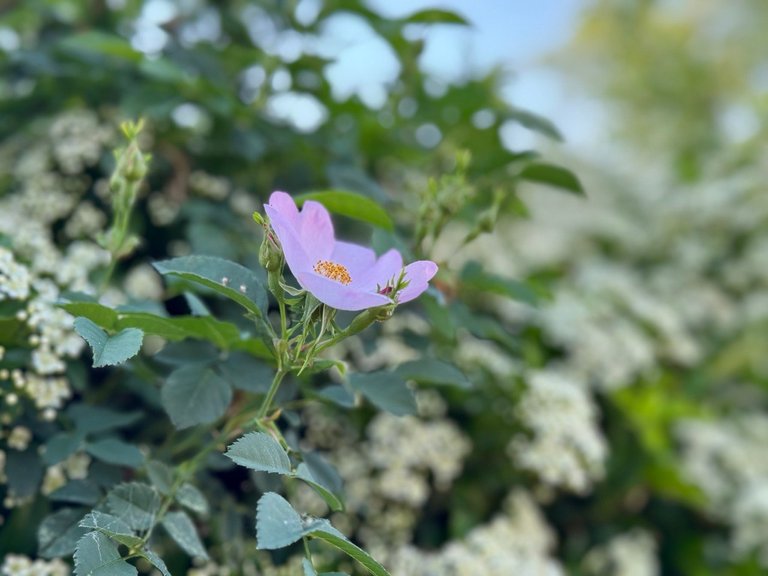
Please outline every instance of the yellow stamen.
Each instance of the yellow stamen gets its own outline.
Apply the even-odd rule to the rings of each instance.
[[[314,271],[323,276],[341,283],[347,285],[351,283],[352,279],[347,268],[340,264],[325,260],[319,260],[314,267]]]

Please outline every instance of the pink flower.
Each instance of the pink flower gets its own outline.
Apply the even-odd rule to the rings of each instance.
[[[356,311],[394,303],[389,294],[403,271],[407,285],[394,296],[398,304],[409,301],[417,297],[427,289],[429,280],[437,273],[437,265],[431,261],[416,261],[404,267],[401,254],[393,248],[377,259],[373,250],[359,245],[336,240],[329,212],[318,202],[306,201],[300,212],[291,196],[283,192],[273,192],[265,209],[271,225],[282,247],[287,265],[301,286],[326,305],[341,310]]]

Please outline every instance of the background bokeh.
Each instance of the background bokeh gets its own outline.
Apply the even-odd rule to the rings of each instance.
[[[407,416],[305,398],[340,375],[314,375],[291,383],[292,408],[280,422],[294,441],[324,454],[343,478],[347,510],[329,515],[334,523],[398,576],[481,574],[672,575],[760,575],[768,571],[768,363],[768,200],[764,183],[768,5],[759,0],[579,0],[452,2],[309,0],[210,1],[200,0],[32,0],[0,3],[0,557],[7,576],[68,573],[79,519],[118,481],[150,478],[149,461],[175,466],[194,450],[195,432],[173,432],[157,393],[175,361],[185,353],[210,353],[189,343],[148,343],[141,360],[113,370],[92,370],[90,355],[57,302],[69,292],[99,292],[103,302],[172,315],[211,309],[219,319],[242,322],[225,303],[164,286],[150,262],[189,253],[227,257],[257,270],[260,232],[251,217],[271,191],[351,190],[385,207],[385,217],[338,218],[340,236],[439,262],[435,286],[422,299],[331,352],[358,371],[392,369],[430,357],[456,366],[414,379],[419,414]],[[160,532],[154,544],[174,574],[300,574],[300,555],[255,551],[252,514],[259,492],[276,487],[266,475],[251,477],[214,459],[195,479],[211,510],[193,517],[211,560],[191,560]],[[119,266],[109,287],[99,285],[108,259],[94,240],[110,223],[109,179],[121,119],[145,117],[144,146],[154,157],[131,224],[142,242]],[[313,491],[290,485],[286,496],[298,508],[321,516],[330,512]],[[263,375],[262,361],[249,358],[232,369],[238,374]],[[327,554],[324,569],[359,573],[349,561]],[[247,381],[243,393],[263,393],[261,383]],[[120,442],[119,455],[103,450],[104,441]]]

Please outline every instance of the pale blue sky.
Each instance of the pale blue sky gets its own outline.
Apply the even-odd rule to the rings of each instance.
[[[461,14],[472,23],[471,27],[440,25],[425,27],[426,47],[422,61],[424,68],[438,77],[448,81],[494,66],[502,66],[510,72],[510,81],[504,91],[505,96],[516,105],[541,114],[555,121],[570,143],[590,141],[599,114],[592,103],[568,93],[563,76],[547,67],[542,61],[543,57],[563,46],[577,28],[580,11],[588,0],[369,0],[368,4],[387,16],[400,17],[424,8],[446,8]],[[357,91],[374,99],[384,90],[384,82],[396,74],[396,65],[383,43],[371,39],[364,29],[356,29],[355,21],[341,20],[328,30],[330,36],[347,48],[335,53],[339,60],[331,74],[341,93]],[[520,148],[532,144],[530,135],[520,133],[517,138]]]
[[[510,73],[502,94],[514,105],[539,113],[555,122],[571,144],[586,144],[594,140],[595,128],[600,118],[600,107],[585,98],[569,93],[564,76],[543,63],[542,58],[564,46],[578,25],[580,12],[587,0],[367,0],[369,5],[387,16],[401,17],[425,8],[445,8],[460,13],[472,24],[468,27],[451,25],[415,25],[408,31],[426,40],[421,66],[434,77],[448,83],[498,65]],[[337,97],[344,98],[355,92],[370,106],[376,107],[384,102],[388,86],[398,75],[399,64],[388,45],[374,34],[366,22],[350,13],[340,13],[325,21],[320,37],[306,38],[294,31],[280,32],[265,11],[253,5],[243,13],[255,40],[264,50],[290,61],[306,50],[322,54],[334,62],[325,69]],[[322,106],[290,91],[290,80],[284,72],[273,79],[273,89],[279,80],[287,78],[287,82],[270,101],[270,110],[277,116],[292,122],[299,128],[312,131],[324,118]],[[172,0],[147,0],[133,42],[137,49],[151,54],[161,50],[168,37],[159,25],[176,15],[179,5]],[[205,13],[193,29],[198,36],[207,29],[214,39],[221,31],[215,14]],[[296,16],[309,22],[316,19],[322,0],[300,0]],[[514,128],[513,144],[516,149],[536,146],[535,136],[521,128]],[[264,81],[263,68],[260,73],[255,90]]]

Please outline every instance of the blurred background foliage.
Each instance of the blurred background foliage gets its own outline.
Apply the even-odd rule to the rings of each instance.
[[[333,515],[334,522],[397,574],[763,574],[768,566],[768,424],[766,391],[768,202],[765,192],[766,5],[758,0],[732,2],[637,0],[591,2],[568,46],[550,59],[575,92],[599,101],[598,146],[564,145],[554,124],[501,98],[504,71],[494,70],[445,84],[419,67],[426,31],[434,25],[466,26],[461,15],[437,7],[390,19],[354,0],[230,2],[28,1],[3,4],[0,31],[0,230],[3,242],[35,276],[53,279],[56,291],[96,289],[104,263],[78,249],[109,220],[105,187],[118,120],[145,116],[153,165],[133,223],[143,242],[122,264],[107,296],[122,304],[180,314],[199,304],[178,285],[165,293],[146,263],[171,255],[211,253],[257,268],[258,235],[250,215],[274,188],[296,194],[324,190],[355,191],[384,207],[359,219],[340,219],[343,236],[432,258],[442,265],[435,287],[420,303],[334,352],[360,371],[395,368],[425,355],[453,362],[473,385],[451,371],[418,376],[420,418],[297,403],[297,420],[282,423],[336,466],[345,483],[347,513]],[[64,432],[80,429],[84,405],[146,416],[107,427],[108,434],[172,466],[183,456],[161,443],[170,428],[156,394],[175,349],[170,348],[126,370],[93,373],[86,353],[61,351],[67,366],[61,404],[35,405],[32,385],[17,386],[10,372],[0,383],[5,399],[2,434],[6,478],[0,553],[53,556],[37,545],[36,528],[47,515],[68,510],[73,501],[54,491],[85,476],[102,485],[148,474],[144,467],[111,461],[96,449],[75,450],[59,463],[36,454]],[[193,564],[200,573],[300,574],[294,559],[255,553],[252,534],[253,492],[238,474],[213,461],[195,482],[216,505],[212,515],[196,521],[213,561]],[[395,80],[359,93],[340,93],[334,83],[333,34],[340,18],[352,21],[380,39],[397,62]],[[38,285],[32,296],[5,295],[2,306],[4,367],[47,378],[29,336],[46,330],[17,316],[44,292]],[[510,124],[536,132],[542,153],[514,148],[502,136]],[[193,565],[172,543],[157,543],[174,575]],[[322,514],[322,505],[300,490],[289,494],[291,501]],[[42,259],[34,235],[46,235],[60,259]],[[8,402],[15,387],[30,391],[29,404]],[[222,303],[205,300],[219,317],[235,318]],[[294,389],[328,384],[316,376]],[[354,570],[329,556],[328,567]],[[195,436],[175,437],[190,446]]]

